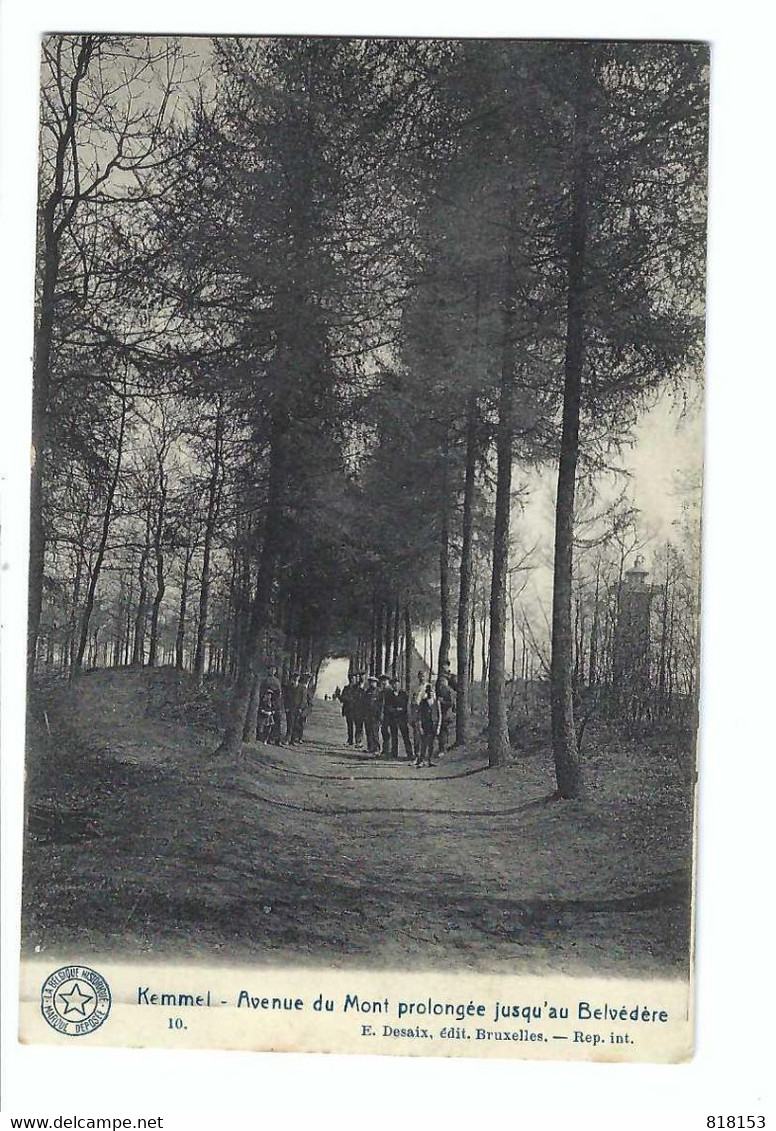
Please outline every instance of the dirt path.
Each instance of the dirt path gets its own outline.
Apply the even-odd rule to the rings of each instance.
[[[526,757],[505,770],[489,770],[481,750],[452,751],[434,769],[417,769],[403,760],[379,760],[345,745],[344,723],[334,703],[316,702],[302,747],[249,746],[237,765],[213,757],[214,736],[160,719],[146,673],[106,673],[85,677],[44,747],[31,780],[32,810],[25,944],[51,950],[76,936],[80,946],[126,953],[345,965],[577,971],[594,966],[598,972],[676,971],[687,950],[686,845],[672,830],[673,791],[646,797],[638,775],[616,781],[605,764],[590,766],[591,800],[574,804],[549,802],[553,776],[546,756]],[[56,759],[56,790],[49,788]]]

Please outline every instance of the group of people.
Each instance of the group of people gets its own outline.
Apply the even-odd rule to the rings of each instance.
[[[293,672],[281,683],[278,666],[269,665],[260,685],[257,736],[260,740],[278,745],[295,745],[303,741],[305,726],[314,700],[313,676],[309,673]],[[283,714],[285,718],[285,735],[282,734]]]
[[[358,672],[349,675],[347,685],[338,693],[347,727],[347,746],[361,746],[365,737],[368,753],[388,758],[399,758],[399,735],[402,740],[406,760],[417,767],[434,764],[434,756],[442,757],[448,749],[456,707],[456,681],[449,668],[445,666],[434,684],[425,672],[419,670],[416,683],[409,692],[399,685],[399,680],[394,676],[383,675],[379,676]]]
[[[361,747],[365,739],[369,754],[399,759],[399,737],[402,742],[405,759],[417,767],[436,764],[433,759],[442,757],[449,748],[456,710],[456,681],[447,665],[433,682],[428,672],[418,671],[415,684],[409,692],[399,682],[398,677],[357,672],[349,675],[347,685],[333,694],[340,701],[347,728],[347,746]],[[303,741],[306,723],[314,701],[314,677],[308,672],[292,672],[282,683],[277,665],[270,664],[260,684],[257,726],[257,739],[269,743],[294,746]]]

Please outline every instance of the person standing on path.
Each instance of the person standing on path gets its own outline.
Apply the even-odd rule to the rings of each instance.
[[[385,710],[388,716],[388,722],[390,738],[390,757],[398,758],[398,736],[401,732],[407,762],[413,759],[413,747],[409,731],[409,697],[407,691],[399,686],[399,681],[397,677],[392,677],[385,701]]]
[[[434,694],[432,685],[428,683],[418,708],[421,736],[421,747],[416,757],[414,765],[418,767],[422,766],[425,757],[430,768],[434,763],[432,759],[435,741],[439,735],[441,723],[441,714],[439,703]]]
[[[441,674],[438,681],[438,688],[437,697],[440,710],[441,720],[439,734],[439,757],[443,756],[447,749],[452,721],[455,713],[455,695],[446,676]]]
[[[364,683],[365,673],[357,672],[355,679],[355,685],[351,701],[354,729],[354,747],[360,747],[363,741],[365,718],[365,700],[366,688]]]
[[[417,671],[417,681],[410,692],[409,705],[409,717],[413,732],[413,741],[415,756],[418,758],[422,743],[422,735],[420,726],[418,709],[421,701],[423,699],[428,681],[423,671]]]
[[[304,673],[297,687],[296,742],[303,742],[306,722],[313,705],[313,699],[312,676],[308,673]]]
[[[384,758],[390,757],[390,737],[389,712],[387,709],[387,704],[390,697],[390,680],[388,674],[382,674],[379,678],[379,691],[382,699],[380,724],[381,746],[381,756]]]
[[[457,692],[457,679],[452,670],[449,662],[443,663],[443,665],[437,680],[436,692],[438,697],[442,685],[442,681],[445,680],[453,692]]]
[[[347,729],[347,746],[353,746],[355,738],[355,704],[354,700],[356,692],[356,676],[352,674],[348,676],[348,682],[339,694],[338,698],[340,699],[342,706],[341,712],[346,721]]]
[[[397,705],[395,691],[392,685],[392,681],[386,676],[383,691],[383,720],[382,724],[383,746],[383,757],[398,757],[398,732],[397,725],[398,721],[396,709]]]
[[[364,721],[367,743],[367,749],[370,754],[378,754],[380,750],[379,737],[379,730],[382,719],[383,697],[378,685],[378,678],[372,674],[368,680],[368,686],[364,696],[363,704],[364,714]]]
[[[282,688],[278,675],[278,667],[271,663],[267,667],[265,676],[261,681],[259,693],[260,704],[266,703],[266,709],[272,711],[272,718],[267,737],[267,741],[280,745],[281,738],[281,722]]]

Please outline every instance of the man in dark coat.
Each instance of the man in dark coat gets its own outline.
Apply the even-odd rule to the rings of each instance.
[[[342,704],[342,714],[346,721],[347,729],[347,746],[353,746],[355,737],[355,728],[354,699],[356,692],[356,676],[352,674],[348,676],[348,682],[339,694],[339,698]]]
[[[364,703],[366,691],[364,672],[357,672],[355,678],[354,689],[351,701],[351,707],[354,729],[354,745],[359,748],[362,744],[364,735],[365,712]]]
[[[434,765],[432,760],[435,741],[438,737],[441,724],[441,713],[439,703],[434,694],[433,686],[429,683],[426,687],[423,697],[418,706],[418,719],[421,732],[421,747],[416,752],[416,758],[414,766],[421,767],[425,756],[428,766]]]
[[[413,748],[409,730],[409,696],[405,688],[400,688],[398,678],[392,677],[390,681],[390,686],[384,697],[384,712],[388,724],[390,744],[389,753],[391,758],[398,758],[398,735],[401,733],[407,760],[411,760],[413,756]]]
[[[367,741],[367,751],[372,754],[378,754],[380,749],[379,738],[379,733],[383,709],[383,696],[378,686],[378,678],[373,675],[368,677],[368,686],[363,698],[364,724]]]

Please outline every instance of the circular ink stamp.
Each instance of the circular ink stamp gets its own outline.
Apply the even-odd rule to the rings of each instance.
[[[73,965],[60,968],[47,977],[41,988],[41,1011],[46,1022],[59,1033],[69,1036],[87,1035],[101,1026],[108,1016],[111,1006],[111,995],[107,982],[101,974],[87,966]]]

